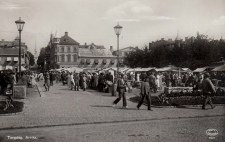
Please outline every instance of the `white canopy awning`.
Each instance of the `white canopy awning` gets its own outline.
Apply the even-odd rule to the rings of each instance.
[[[197,69],[192,72],[203,72],[207,69],[205,68],[197,68]]]

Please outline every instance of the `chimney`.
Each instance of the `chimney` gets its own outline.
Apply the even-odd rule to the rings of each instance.
[[[113,46],[110,46],[110,51],[113,51]]]
[[[1,40],[4,41],[4,39]]]
[[[87,44],[88,43],[85,43],[85,47]]]
[[[68,32],[65,32],[65,35],[68,36]]]

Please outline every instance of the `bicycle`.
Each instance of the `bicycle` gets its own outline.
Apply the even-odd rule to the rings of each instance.
[[[6,88],[5,94],[6,96],[5,104],[6,103],[4,110],[5,112],[9,107],[13,107],[14,109],[13,100],[13,88],[12,84],[8,84]]]

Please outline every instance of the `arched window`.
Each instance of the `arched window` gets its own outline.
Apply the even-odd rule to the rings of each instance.
[[[65,54],[61,55],[61,62],[65,62],[65,55],[63,55]]]
[[[77,62],[77,54],[75,54],[73,55],[74,61],[75,62]]]
[[[67,55],[67,61],[70,62],[71,62],[71,55],[69,55],[71,54]]]
[[[67,52],[70,52],[70,47],[68,47],[67,50]]]
[[[74,52],[78,52],[76,50],[76,47],[74,47]]]
[[[64,47],[62,47],[61,50],[62,53],[64,53]]]

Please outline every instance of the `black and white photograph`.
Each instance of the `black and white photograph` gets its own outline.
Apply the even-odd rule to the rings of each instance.
[[[225,142],[225,0],[0,0],[0,142]]]

